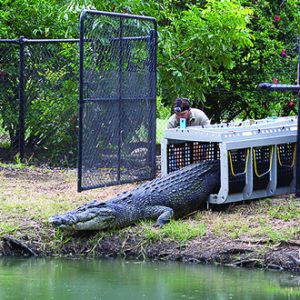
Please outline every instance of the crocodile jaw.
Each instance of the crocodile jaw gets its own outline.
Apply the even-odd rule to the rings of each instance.
[[[55,227],[65,230],[101,230],[109,228],[112,228],[116,218],[114,209],[103,207],[92,207],[88,208],[84,204],[85,209],[80,209],[74,210],[62,215],[57,216],[57,215],[50,217],[49,222]]]

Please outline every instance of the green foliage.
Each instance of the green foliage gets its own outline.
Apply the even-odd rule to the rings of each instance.
[[[204,91],[211,86],[212,82],[218,75],[220,69],[232,69],[236,63],[235,60],[244,46],[251,46],[250,33],[247,29],[246,24],[251,10],[247,9],[243,9],[235,3],[230,1],[208,1],[204,9],[195,5],[190,6],[188,10],[182,12],[181,18],[173,21],[173,28],[175,35],[171,42],[170,47],[165,47],[162,54],[170,62],[163,71],[164,73],[164,80],[170,79],[169,87],[173,85],[173,89],[180,95],[189,95],[192,100],[205,100]]]
[[[25,152],[30,154],[38,152],[40,160],[42,158],[53,163],[62,163],[70,157],[74,157],[76,151],[77,133],[77,116],[79,55],[77,43],[35,44],[30,44],[24,43],[25,63],[25,95],[26,99],[25,140]],[[8,133],[13,148],[17,145],[19,132],[18,128],[19,120],[18,94],[16,88],[18,84],[18,72],[16,64],[18,60],[16,51],[9,52],[10,48],[1,48],[7,51],[3,57],[4,62],[1,71],[5,74],[3,84],[4,88],[0,90],[0,112],[3,121],[1,125],[3,131]],[[30,76],[26,76],[29,72]]]
[[[156,144],[160,144],[162,139],[163,139],[164,135],[164,132],[167,126],[168,120],[166,119],[156,119]]]
[[[165,107],[162,102],[161,100],[162,100],[160,96],[157,97],[156,106],[156,118],[157,116],[156,123],[156,143],[159,144],[160,144],[164,134],[164,132],[167,126],[167,121],[171,114],[171,111],[169,107]]]
[[[250,118],[254,119],[263,118],[269,116],[279,116],[291,114],[295,114],[296,110],[295,105],[291,110],[288,104],[291,99],[295,104],[295,96],[288,93],[263,93],[256,86],[261,82],[277,82],[281,83],[294,84],[297,76],[297,62],[298,50],[297,39],[300,32],[299,19],[300,16],[297,1],[274,1],[270,2],[264,1],[240,1],[244,5],[253,8],[253,15],[248,26],[252,31],[253,39],[253,47],[246,47],[243,52],[239,62],[230,72],[222,70],[222,78],[226,78],[227,84],[221,82],[208,92],[206,98],[212,107],[208,113],[217,121],[224,119],[230,120],[238,116],[243,119]],[[213,112],[216,106],[221,107],[221,113]],[[282,55],[284,49],[288,55]]]
[[[28,38],[78,38],[79,16],[83,8],[94,8],[98,10],[152,16],[156,18],[158,25],[158,47],[157,56],[158,78],[158,92],[157,113],[159,119],[166,119],[169,114],[169,109],[175,97],[180,96],[189,97],[196,108],[204,103],[206,112],[213,122],[229,121],[235,118],[252,119],[293,114],[297,113],[296,96],[288,93],[264,93],[256,88],[260,82],[276,82],[294,84],[297,76],[298,44],[297,38],[300,32],[300,13],[298,0],[274,1],[247,0],[221,1],[214,0],[196,1],[151,0],[147,1],[135,0],[112,1],[104,0],[14,0],[3,0],[0,4],[0,38],[16,38],[22,35]],[[78,72],[78,49],[66,48],[57,52],[65,67],[55,68],[55,58],[31,66],[42,71],[36,78],[26,83],[26,94],[31,93],[30,104],[27,108],[28,117],[26,121],[28,128],[26,135],[27,147],[34,149],[38,145],[51,160],[65,161],[76,150],[76,129],[78,92],[77,87],[78,79],[70,75],[70,69]],[[10,137],[13,143],[17,142],[17,133],[18,114],[16,103],[18,96],[15,88],[18,84],[17,61],[17,53],[10,48],[5,54],[14,63],[9,66],[0,60],[0,81],[5,75],[6,87],[0,90],[0,111],[3,129]],[[43,91],[39,91],[38,82],[41,78],[48,88]],[[295,105],[289,106],[289,101]]]
[[[175,2],[170,0],[164,1],[153,1],[127,0],[120,2],[114,1],[110,2],[104,1],[72,1],[64,7],[65,18],[75,21],[74,16],[78,14],[83,7],[91,7],[96,9],[130,13],[140,15],[156,16],[158,24],[158,85],[159,93],[165,106],[169,106],[177,95],[186,95],[192,98],[195,105],[199,105],[200,100],[205,100],[205,94],[208,89],[215,85],[214,81],[225,81],[219,76],[220,68],[231,69],[238,63],[243,48],[252,46],[251,37],[251,31],[246,27],[253,10],[241,6],[239,1],[200,1],[193,5],[188,1]]]
[[[59,18],[61,6],[61,1],[55,0],[2,0],[0,3],[0,38],[16,38],[20,36],[24,36],[28,38],[44,38],[63,37],[65,33],[66,23],[67,21]],[[58,18],[60,22],[57,22]]]
[[[77,44],[69,45],[65,44],[56,54],[55,59],[63,62],[59,64],[55,63],[51,64],[46,58],[44,63],[35,67],[42,70],[42,74],[38,74],[34,79],[37,81],[43,80],[43,88],[40,90],[40,83],[33,84],[26,89],[31,91],[31,103],[27,110],[26,137],[26,142],[28,147],[34,147],[38,146],[51,161],[63,160],[76,152],[77,134],[77,117],[78,85],[78,63],[75,62],[78,57],[78,53]],[[71,51],[76,54],[72,57],[67,57]],[[65,60],[68,64],[64,65]]]
[[[158,96],[156,100],[156,116],[157,118],[166,120],[167,119],[171,116],[171,108],[167,107],[164,106],[162,102],[161,96]]]

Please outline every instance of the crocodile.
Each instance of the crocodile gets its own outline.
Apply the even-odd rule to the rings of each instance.
[[[198,210],[207,201],[209,194],[216,192],[220,185],[220,163],[217,159],[216,161],[208,160],[193,164],[143,184],[131,191],[118,195],[114,198],[104,202],[94,200],[64,214],[52,216],[49,220],[50,224],[63,230],[98,230],[115,229],[125,227],[135,223],[141,220],[156,220],[155,227],[161,227],[173,218],[178,219]]]

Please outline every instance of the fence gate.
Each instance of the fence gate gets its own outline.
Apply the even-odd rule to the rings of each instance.
[[[155,160],[156,118],[155,114],[156,94],[156,41],[157,31],[156,22],[154,18],[96,11],[92,10],[84,10],[81,15],[80,22],[80,79],[79,102],[79,141],[78,174],[78,191],[110,185],[155,178]]]

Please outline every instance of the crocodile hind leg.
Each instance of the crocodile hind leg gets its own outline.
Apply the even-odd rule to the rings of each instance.
[[[152,226],[157,227],[161,227],[165,224],[169,222],[172,218],[174,214],[174,212],[172,208],[164,206],[154,206],[148,208],[147,214],[150,220],[151,219],[157,219],[155,224]]]

